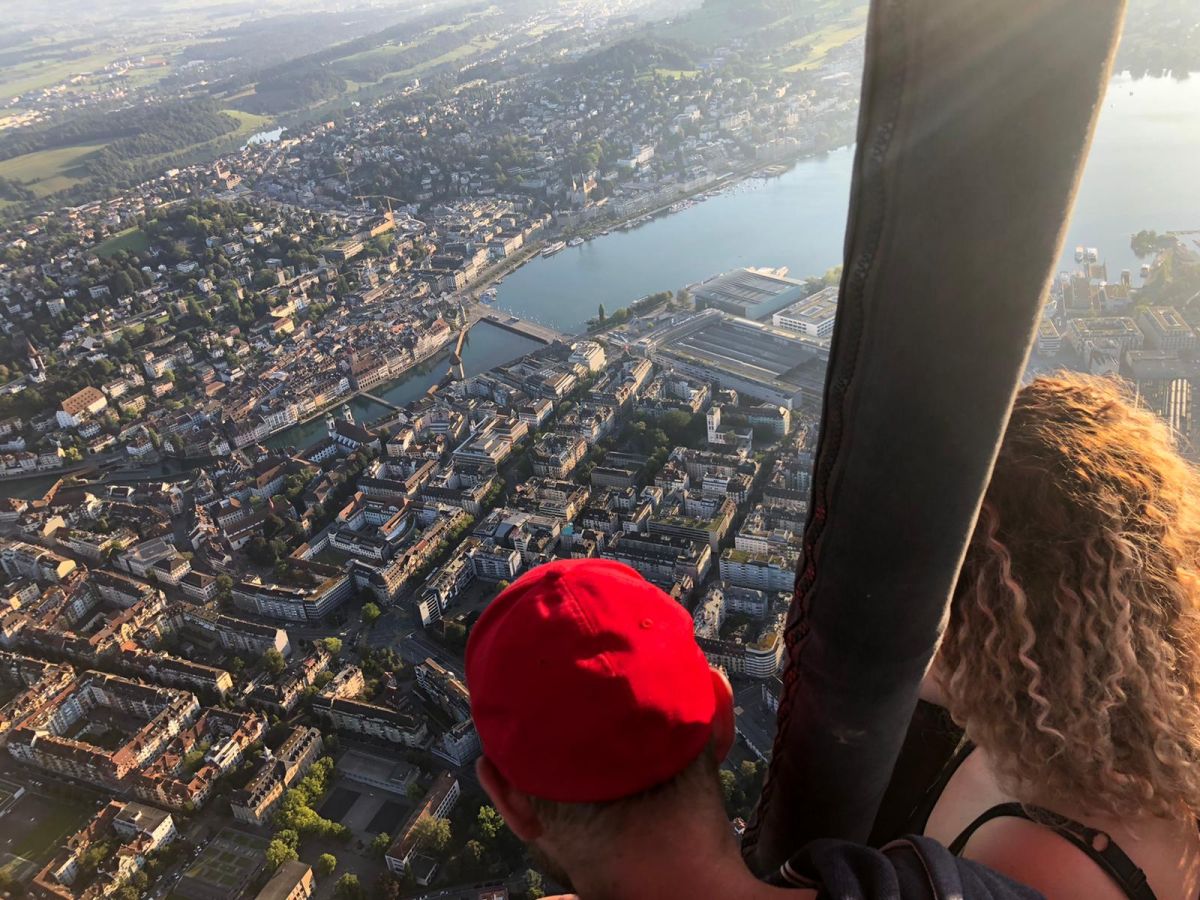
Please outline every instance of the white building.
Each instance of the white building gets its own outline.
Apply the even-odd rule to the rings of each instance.
[[[826,339],[832,336],[835,325],[839,292],[837,287],[828,287],[774,314],[772,320],[774,326],[799,333],[813,338]]]
[[[735,587],[749,588],[770,593],[793,590],[795,577],[795,567],[784,557],[775,555],[765,556],[727,548],[722,554],[719,565],[720,576],[723,581]]]
[[[602,370],[606,363],[606,354],[600,343],[593,341],[579,341],[571,345],[571,354],[568,360],[569,364],[581,366],[592,373]]]

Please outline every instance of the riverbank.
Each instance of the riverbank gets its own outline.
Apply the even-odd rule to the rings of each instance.
[[[679,191],[652,207],[630,213],[626,216],[592,222],[581,228],[563,228],[558,233],[559,238],[580,238],[589,241],[613,231],[627,230],[641,220],[652,220],[662,216],[681,212],[674,209],[676,205],[700,198],[699,203],[714,199],[721,193],[750,179],[780,177],[799,164],[845,148],[841,146],[833,150],[801,151],[774,161],[758,161],[733,170],[693,188]]]
[[[334,410],[348,404],[361,397],[370,399],[370,395],[380,390],[385,391],[392,385],[402,382],[427,362],[444,353],[449,345],[457,340],[460,330],[450,332],[446,340],[429,352],[413,361],[404,371],[388,381],[369,389],[359,389],[338,398],[332,402],[293,422],[276,429],[261,438],[259,442],[266,442],[279,435],[301,427],[322,418]],[[468,329],[472,326],[467,324]]]
[[[542,345],[532,340],[501,329],[486,320],[474,325],[464,343],[462,358],[467,377],[483,372],[539,349]],[[426,395],[429,388],[445,376],[454,347],[448,345],[440,354],[409,370],[397,380],[375,388],[368,392],[394,405],[402,407]],[[324,424],[318,420],[302,425],[296,425],[265,440],[264,444],[272,449],[281,449],[288,446],[305,447],[324,436]],[[359,423],[387,421],[397,415],[388,408],[360,395],[347,403]]]
[[[806,160],[816,159],[832,151],[800,151],[773,161],[757,161],[719,176],[692,189],[677,192],[653,207],[632,212],[622,217],[604,218],[581,227],[558,227],[523,246],[520,251],[486,269],[478,279],[464,289],[462,294],[478,300],[484,292],[508,275],[514,273],[527,264],[541,258],[541,252],[552,240],[581,238],[590,241],[614,231],[628,230],[628,226],[642,219],[653,219],[674,213],[673,207],[680,203],[701,198],[700,203],[716,198],[710,194],[717,194],[751,179],[779,177]],[[768,170],[782,168],[783,172],[769,172]],[[839,146],[835,151],[847,149]]]

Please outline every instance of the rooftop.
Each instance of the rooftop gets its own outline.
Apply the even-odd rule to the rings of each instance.
[[[804,293],[805,287],[802,282],[765,271],[743,268],[714,277],[696,287],[693,292],[698,309],[713,308],[752,318],[764,318],[798,300]]]

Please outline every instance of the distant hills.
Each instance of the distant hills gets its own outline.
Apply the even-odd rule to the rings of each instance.
[[[702,6],[694,12],[680,16],[660,31],[663,36],[683,40],[701,47],[712,47],[726,44],[735,39],[752,39],[756,44],[783,45],[815,33],[826,26],[843,21],[850,22],[858,11],[859,19],[865,19],[866,3],[861,0],[821,0],[799,3],[794,0],[705,0]]]

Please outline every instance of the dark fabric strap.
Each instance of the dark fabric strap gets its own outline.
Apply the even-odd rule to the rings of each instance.
[[[880,851],[848,842],[832,840],[815,840],[786,862],[767,881],[777,886],[816,889],[819,900],[1039,900],[1042,895],[979,864],[953,856],[937,842],[925,837],[911,836],[892,842]]]
[[[1062,246],[1075,192],[1116,44],[1125,0],[872,0],[867,30],[865,71],[842,278],[800,571],[785,634],[787,662],[769,773],[743,847],[754,872],[773,872],[798,847],[815,838],[867,840],[896,762],[946,611]]]
[[[1016,802],[994,806],[977,817],[950,845],[949,851],[956,856],[960,856],[972,836],[985,824],[998,818],[1017,818],[1048,828],[1077,848],[1105,871],[1118,885],[1131,900],[1157,900],[1144,873],[1106,833],[1044,810],[1031,810]]]

